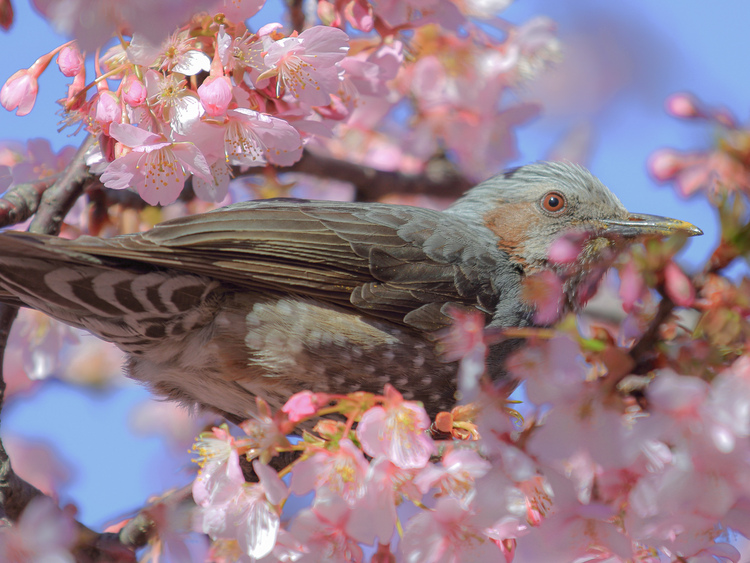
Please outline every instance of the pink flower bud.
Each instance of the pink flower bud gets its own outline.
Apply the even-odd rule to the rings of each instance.
[[[287,413],[290,421],[295,423],[315,415],[320,405],[325,403],[325,400],[321,401],[318,394],[314,394],[310,391],[303,391],[295,394],[286,402],[282,408],[283,412]]]
[[[0,91],[0,103],[6,110],[11,111],[18,108],[16,114],[19,116],[27,115],[33,108],[38,91],[38,84],[37,77],[32,74],[29,69],[22,69],[13,74],[6,82]]]
[[[229,78],[223,76],[219,76],[215,78],[208,77],[198,89],[198,94],[207,114],[214,117],[224,115],[232,99],[232,87]]]
[[[123,88],[123,100],[132,107],[137,107],[143,104],[147,97],[147,93],[145,85],[134,75],[129,75]]]
[[[9,30],[13,23],[14,18],[14,14],[12,5],[10,0],[0,0],[0,27],[7,31]]]
[[[109,130],[109,125],[114,122],[120,123],[122,116],[122,110],[118,96],[110,91],[102,91],[97,100],[95,112],[95,120],[101,127],[104,133],[108,134]]]
[[[636,268],[630,260],[620,272],[620,285],[619,294],[622,301],[623,310],[627,313],[631,312],[636,302],[643,298],[647,290],[646,284],[642,275]]]
[[[549,254],[549,260],[554,263],[559,264],[571,264],[575,262],[580,254],[587,235],[585,233],[571,232],[557,238],[550,247]]]
[[[84,63],[83,57],[77,47],[74,44],[63,47],[58,55],[57,62],[62,74],[67,77],[72,77],[78,75],[83,67]]]
[[[649,158],[647,166],[650,173],[658,182],[665,182],[674,178],[683,168],[681,159],[678,153],[670,149],[661,149],[654,152]]]
[[[683,307],[691,307],[695,300],[695,289],[691,281],[678,265],[671,260],[665,267],[664,272],[665,290],[670,299],[677,305]]]
[[[667,98],[665,105],[667,112],[676,117],[688,119],[698,117],[702,117],[703,113],[699,107],[698,101],[693,95],[682,93],[675,94]]]

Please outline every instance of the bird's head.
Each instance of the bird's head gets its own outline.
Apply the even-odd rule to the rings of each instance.
[[[556,240],[569,233],[581,233],[585,235],[577,260],[565,269],[576,287],[596,269],[599,277],[610,264],[617,253],[629,245],[649,238],[680,234],[691,236],[703,234],[701,230],[687,222],[669,218],[628,212],[616,196],[600,181],[583,167],[569,163],[555,162],[542,162],[507,171],[484,182],[471,190],[447,211],[488,228],[495,236],[498,248],[507,253],[510,259],[528,275],[553,267],[549,260],[551,246]]]

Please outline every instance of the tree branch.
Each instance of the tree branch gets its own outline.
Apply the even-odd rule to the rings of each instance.
[[[289,15],[291,24],[294,31],[301,33],[305,28],[306,19],[304,9],[304,0],[288,0]]]
[[[0,201],[0,224],[10,224],[24,220],[37,211],[29,230],[36,233],[58,234],[64,217],[83,192],[87,183],[94,179],[88,171],[85,162],[85,155],[95,140],[89,136],[82,144],[69,166],[50,187],[48,180],[19,186]],[[13,470],[8,454],[0,440],[0,510],[2,517],[15,522],[31,500],[43,493],[17,475]],[[123,547],[114,535],[96,533],[78,522],[78,541],[73,551],[77,561],[82,563],[113,562],[135,562],[134,552]],[[0,411],[3,405],[6,386],[2,369],[5,351],[12,324],[17,315],[18,308],[0,303]]]
[[[44,193],[49,187],[53,183],[53,179],[45,179],[32,183],[22,184],[15,186],[4,195],[0,200],[0,227],[7,227],[24,221],[31,217],[37,210],[40,202]]]
[[[429,164],[424,174],[408,174],[400,172],[379,170],[374,168],[313,153],[306,150],[301,160],[291,166],[279,168],[279,172],[292,172],[306,174],[314,177],[349,182],[356,188],[356,201],[373,201],[393,193],[420,194],[451,198],[458,197],[471,187],[472,183],[455,171],[447,162],[435,161]]]
[[[29,228],[29,232],[51,234],[59,234],[62,223],[66,215],[84,191],[86,184],[94,180],[94,176],[89,171],[84,157],[88,151],[96,142],[94,137],[89,135],[80,146],[72,161],[51,187],[43,193],[39,207]]]

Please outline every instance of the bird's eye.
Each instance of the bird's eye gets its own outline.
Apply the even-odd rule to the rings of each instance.
[[[541,199],[541,204],[544,210],[554,213],[559,213],[566,208],[566,201],[563,195],[558,192],[549,192]]]

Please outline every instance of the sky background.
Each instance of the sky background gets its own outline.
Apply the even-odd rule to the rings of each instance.
[[[664,98],[675,92],[689,91],[709,105],[724,105],[745,122],[750,96],[747,55],[750,51],[750,3],[733,0],[632,0],[626,3],[595,0],[517,0],[502,16],[516,24],[541,14],[556,20],[567,57],[561,68],[538,84],[527,87],[520,96],[529,99],[543,99],[551,108],[551,112],[519,131],[520,157],[513,165],[545,158],[571,130],[587,136],[592,143],[586,163],[619,197],[629,210],[682,218],[704,229],[705,236],[692,239],[681,257],[687,267],[703,262],[719,238],[715,214],[703,198],[683,200],[668,186],[657,187],[646,172],[648,154],[661,146],[700,150],[711,140],[711,128],[698,124],[678,121],[664,114]],[[187,483],[190,478],[188,452],[168,450],[157,436],[134,436],[128,428],[133,409],[147,399],[147,393],[134,384],[125,384],[115,392],[90,392],[53,382],[27,397],[10,401],[2,415],[2,437],[19,436],[50,445],[75,474],[61,489],[61,501],[77,504],[81,521],[95,527],[120,519],[166,487]],[[17,1],[15,26],[9,34],[0,33],[0,82],[63,42],[23,1]],[[56,132],[55,100],[65,93],[64,79],[54,67],[40,79],[40,94],[31,115],[21,118],[0,109],[0,139],[49,138],[55,149],[81,141]],[[278,19],[279,10],[270,4],[250,23],[254,27]]]

